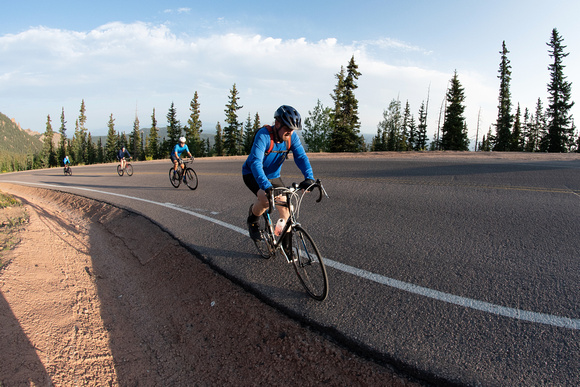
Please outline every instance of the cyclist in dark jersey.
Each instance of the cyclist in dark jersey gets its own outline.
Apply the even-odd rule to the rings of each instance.
[[[247,221],[250,237],[257,241],[260,237],[258,219],[266,211],[269,205],[268,198],[270,190],[274,187],[286,187],[280,176],[281,166],[291,150],[294,160],[304,176],[304,180],[299,187],[306,190],[314,181],[313,171],[303,146],[295,130],[301,130],[301,116],[292,106],[284,105],[277,109],[274,116],[275,122],[273,127],[262,127],[256,134],[251,151],[242,168],[243,179],[247,187],[256,195],[256,199],[250,209]],[[288,209],[279,205],[277,208],[282,218],[286,221],[289,215]],[[274,145],[270,151],[271,141]]]
[[[131,158],[131,156],[124,146],[122,146],[122,147],[118,152],[117,157],[121,165],[121,168],[124,169],[126,165],[125,157],[126,158]]]

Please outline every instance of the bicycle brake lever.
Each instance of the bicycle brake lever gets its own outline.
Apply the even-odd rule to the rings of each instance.
[[[319,197],[316,201],[316,202],[320,202],[322,199],[322,198],[323,193],[326,198],[330,198],[329,197],[320,180],[321,179],[317,179],[316,184],[319,189]]]

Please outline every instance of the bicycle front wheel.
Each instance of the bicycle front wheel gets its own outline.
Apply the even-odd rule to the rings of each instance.
[[[308,233],[298,225],[292,231],[292,242],[291,247],[292,255],[292,259],[296,273],[307,292],[311,297],[319,301],[323,301],[328,296],[328,281],[326,269],[321,255],[316,245]]]
[[[191,168],[187,168],[185,172],[184,179],[184,181],[188,187],[192,190],[196,189],[198,185],[198,179],[195,171]]]
[[[126,168],[125,169],[128,176],[132,176],[133,174],[133,168],[131,164],[126,164]]]
[[[178,188],[181,182],[180,177],[179,179],[178,173],[175,173],[175,171],[173,167],[169,170],[169,179],[172,185],[176,188]]]
[[[123,167],[122,169],[121,165],[118,165],[117,168],[117,172],[119,176],[123,176],[124,172]]]

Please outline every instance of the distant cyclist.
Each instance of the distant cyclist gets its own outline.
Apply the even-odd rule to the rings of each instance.
[[[126,166],[126,158],[131,158],[131,156],[124,146],[122,146],[122,147],[118,152],[117,157],[121,165],[121,167],[123,170]]]
[[[179,143],[175,145],[171,153],[170,158],[174,165],[174,171],[178,171],[178,164],[182,154],[185,152],[188,154],[191,159],[193,159],[193,157],[189,150],[189,149],[186,143],[185,145],[186,139],[185,137],[180,137],[179,139]],[[181,166],[183,170],[184,169],[184,165],[182,164]]]
[[[298,136],[294,131],[302,128],[300,114],[292,106],[283,105],[278,108],[274,115],[275,121],[274,126],[265,126],[257,131],[251,151],[242,168],[243,180],[247,187],[256,195],[256,199],[250,209],[247,221],[250,237],[255,240],[260,239],[259,226],[258,222],[259,218],[269,207],[268,194],[273,187],[286,187],[280,176],[282,165],[291,150],[295,163],[303,174],[305,180],[300,184],[300,188],[305,189],[314,183],[313,172],[309,160]],[[290,216],[287,207],[277,206],[280,216],[285,220]]]
[[[70,166],[71,162],[70,163],[70,159],[68,155],[67,154],[63,160],[64,167]]]

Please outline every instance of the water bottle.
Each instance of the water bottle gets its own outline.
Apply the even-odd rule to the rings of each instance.
[[[286,222],[285,221],[283,218],[281,218],[276,222],[275,229],[275,234],[276,236],[280,236],[284,228]]]

